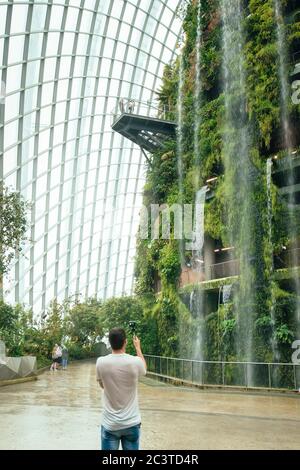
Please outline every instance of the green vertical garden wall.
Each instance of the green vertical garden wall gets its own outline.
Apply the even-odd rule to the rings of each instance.
[[[241,345],[249,333],[238,328],[237,319],[239,314],[252,316],[253,324],[252,336],[253,354],[251,358],[256,361],[274,361],[274,343],[276,347],[277,360],[290,362],[292,341],[297,338],[299,326],[295,320],[296,298],[294,284],[288,270],[283,281],[274,268],[273,256],[280,256],[282,249],[296,243],[290,237],[286,221],[288,209],[275,184],[271,186],[272,227],[270,240],[266,167],[267,159],[275,156],[279,160],[287,155],[282,136],[278,45],[274,0],[249,0],[242,3],[244,40],[243,51],[246,84],[245,103],[250,142],[251,183],[248,204],[251,233],[248,237],[248,257],[244,264],[251,263],[250,268],[241,266],[240,276],[232,281],[239,293],[239,302],[230,301],[217,307],[213,301],[201,321],[204,334],[204,360],[246,360],[245,351],[237,348],[237,335]],[[158,91],[159,102],[169,107],[169,119],[177,120],[180,59],[183,61],[184,79],[182,90],[183,122],[183,196],[183,203],[194,203],[196,191],[210,178],[218,177],[212,188],[214,196],[205,204],[205,236],[218,241],[227,247],[234,233],[241,233],[236,239],[236,253],[241,259],[243,252],[243,235],[241,227],[241,204],[244,188],[239,186],[240,154],[230,159],[230,167],[226,166],[226,147],[223,139],[227,129],[223,80],[222,19],[220,2],[216,0],[201,0],[201,28],[200,63],[201,93],[195,110],[196,57],[198,1],[190,0],[185,2],[178,14],[182,16],[184,33],[178,59],[165,68],[162,87]],[[192,347],[198,320],[189,308],[191,292],[205,291],[204,301],[209,303],[209,291],[213,288],[215,292],[229,280],[186,286],[178,288],[181,269],[180,248],[177,240],[147,240],[138,240],[135,294],[152,298],[152,313],[158,324],[160,354],[192,358]],[[154,154],[148,169],[144,195],[144,205],[178,202],[180,198],[177,165],[177,141],[169,141],[164,149]],[[300,24],[298,15],[284,26],[288,58],[300,42]],[[300,106],[290,100],[289,113],[293,126],[295,149],[299,143]],[[283,16],[287,18],[296,7],[297,2],[281,1]],[[251,273],[251,301],[247,306],[247,284],[249,277],[242,274],[247,269]],[[199,124],[198,141],[199,154],[195,155],[194,132],[196,119]],[[187,263],[191,253],[184,252],[184,258]]]

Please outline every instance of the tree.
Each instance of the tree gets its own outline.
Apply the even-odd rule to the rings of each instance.
[[[11,306],[0,300],[0,338],[5,342],[7,349],[9,353],[14,349],[17,342],[16,338],[18,333],[17,325],[18,319],[18,312]]]
[[[99,337],[103,336],[103,331],[100,322],[99,311],[101,304],[97,299],[89,299],[83,303],[76,303],[69,311],[65,321],[66,328],[65,330],[67,335],[71,341],[82,347],[89,348],[95,345]]]
[[[42,331],[45,337],[45,343],[48,355],[50,356],[53,347],[56,343],[61,344],[64,335],[63,322],[63,307],[58,303],[56,299],[51,302],[49,307],[46,319],[43,325]]]
[[[27,222],[26,213],[28,208],[28,204],[19,193],[15,191],[11,191],[5,186],[3,182],[0,182],[0,295],[2,298],[2,277],[9,269],[9,265],[16,253],[22,249],[21,245],[24,240],[25,242],[25,234],[27,227]]]
[[[5,342],[8,354],[14,356],[18,356],[23,355],[24,338],[26,338],[28,326],[28,321],[30,313],[25,310],[21,305],[12,306],[6,303],[2,300],[0,300],[0,338]]]
[[[157,326],[156,321],[150,314],[151,308],[153,301],[153,297],[150,295],[148,299],[147,296],[141,297],[126,296],[119,298],[112,298],[105,301],[100,310],[100,317],[103,328],[106,333],[112,328],[117,327],[124,328],[127,334],[128,342],[127,352],[131,354],[135,353],[132,341],[132,334],[129,325],[130,321],[136,321],[136,334],[140,337],[144,354],[145,353],[152,354],[157,352]]]

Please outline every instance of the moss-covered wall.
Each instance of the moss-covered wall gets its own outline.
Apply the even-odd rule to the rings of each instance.
[[[292,312],[295,307],[295,299],[292,289],[285,290],[280,287],[280,282],[272,272],[272,252],[277,254],[290,242],[285,222],[287,209],[285,203],[279,196],[276,186],[272,184],[272,246],[270,246],[267,207],[266,162],[268,157],[277,153],[279,157],[286,155],[281,136],[280,109],[280,87],[278,75],[278,57],[274,0],[250,0],[243,2],[245,41],[243,52],[246,66],[246,101],[247,117],[251,131],[250,157],[254,168],[249,207],[253,231],[250,238],[251,270],[254,289],[253,303],[249,308],[253,310],[255,359],[261,361],[274,360],[271,344],[275,337],[283,360],[290,361],[290,343],[297,333]],[[195,113],[195,101],[197,17],[198,0],[187,0],[182,9],[185,38],[181,53],[184,67],[183,108],[183,203],[194,203],[196,191],[211,177],[218,176],[218,180],[214,187],[214,197],[205,204],[205,234],[225,244],[230,243],[230,232],[238,231],[241,222],[237,195],[228,187],[233,180],[229,178],[225,163],[226,157],[223,140],[225,108],[224,89],[222,82],[222,21],[219,0],[201,0],[201,21],[202,37],[200,51],[201,94],[197,111]],[[153,307],[153,315],[158,319],[161,353],[171,355],[191,355],[189,344],[193,341],[194,320],[189,308],[189,292],[179,292],[178,285],[180,270],[179,243],[175,240],[139,240],[136,263],[136,294],[141,295],[155,291],[158,277],[162,282],[161,291]],[[154,154],[148,169],[144,195],[144,204],[163,203],[171,204],[179,200],[176,141],[169,141],[163,150]],[[223,359],[233,360],[238,358],[235,345],[237,332],[235,306],[230,302],[205,317],[205,358],[210,359]],[[178,100],[179,58],[165,68],[163,83],[158,93],[161,103],[170,106],[169,118],[177,119],[176,107]],[[300,40],[300,22],[294,22],[286,25],[286,34],[290,52],[294,51],[296,42]],[[199,155],[194,155],[194,139],[195,119],[200,121],[198,139]],[[300,122],[300,106],[290,104],[290,112],[293,122]],[[270,315],[272,304],[275,309],[275,317]],[[288,1],[282,1],[283,8],[288,8]]]

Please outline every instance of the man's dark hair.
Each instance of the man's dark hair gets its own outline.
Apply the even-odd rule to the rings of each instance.
[[[126,338],[126,334],[124,329],[120,328],[114,328],[110,330],[109,335],[109,341],[112,349],[115,350],[120,350],[124,345]]]

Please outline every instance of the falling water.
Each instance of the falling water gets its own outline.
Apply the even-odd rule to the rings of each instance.
[[[201,188],[201,189],[197,191],[195,201],[195,211],[193,237],[193,244],[195,248],[193,254],[196,258],[202,261],[202,253],[204,241],[204,222],[205,202],[207,189],[208,189],[206,185]]]
[[[184,76],[184,67],[182,54],[180,54],[179,59],[179,79],[178,86],[177,109],[177,164],[178,180],[179,204],[183,204],[183,146],[183,118],[184,120],[183,111],[183,98]],[[182,268],[185,263],[184,248],[184,240],[179,240],[180,258]]]
[[[193,305],[195,292],[193,289],[190,294],[189,307],[190,312],[194,311],[193,310]]]
[[[293,134],[292,132],[288,109],[290,97],[290,90],[288,82],[288,72],[287,49],[284,25],[281,8],[281,2],[278,0],[274,0],[275,4],[275,12],[277,28],[277,48],[279,56],[279,71],[281,103],[281,118],[283,134],[285,146],[291,158],[291,153],[293,145]],[[292,170],[291,172],[291,179],[292,177]]]
[[[177,127],[177,168],[178,174],[179,196],[180,202],[182,202],[183,190],[183,165],[182,161],[183,153],[183,97],[184,75],[184,70],[182,54],[180,54],[179,61],[179,76],[178,87],[177,110],[177,120],[178,118]]]
[[[235,219],[227,221],[231,231],[229,238],[239,255],[240,271],[239,293],[234,297],[235,309],[237,313],[237,326],[236,345],[239,359],[249,362],[253,361],[253,351],[254,307],[254,285],[251,261],[254,256],[251,237],[252,230],[251,215],[251,203],[252,181],[255,175],[255,171],[250,163],[249,155],[250,143],[250,131],[247,118],[246,101],[246,81],[243,50],[245,34],[242,27],[243,19],[242,0],[221,0],[221,10],[223,22],[222,36],[223,56],[223,74],[225,97],[225,116],[226,124],[223,139],[225,167],[225,179],[226,195],[230,214],[239,209],[239,223]],[[253,371],[250,365],[247,371],[248,384],[253,385]]]
[[[289,106],[291,97],[288,76],[288,56],[284,22],[281,7],[281,2],[278,0],[274,0],[277,29],[277,48],[279,56],[279,71],[280,87],[281,109],[281,122],[284,142],[287,153],[287,157],[289,172],[289,178],[288,185],[293,186],[295,183],[295,177],[293,165],[293,155],[292,153],[294,145],[293,138],[293,133],[289,113]],[[292,242],[296,240],[296,236],[297,232],[296,227],[296,219],[294,195],[293,193],[289,193],[288,205],[289,207],[289,214],[287,219],[288,223],[288,227],[289,237]],[[297,299],[297,304],[295,314],[295,319],[297,326],[297,335],[300,336],[300,281],[296,269],[293,269],[294,273],[295,292]],[[292,260],[293,266],[297,266],[297,261],[296,250],[292,250]]]
[[[204,233],[204,219],[205,199],[207,190],[207,186],[202,187],[199,191],[200,177],[200,157],[199,134],[201,121],[200,120],[200,113],[201,77],[200,69],[201,65],[201,50],[200,52],[202,34],[201,25],[201,0],[198,0],[197,13],[196,57],[195,70],[194,105],[194,146],[195,178],[194,183],[196,188],[195,201],[194,230],[193,239],[194,246],[193,253],[193,268],[198,274],[197,278],[201,278],[203,274],[203,255]],[[196,328],[192,354],[194,359],[200,360],[204,360],[204,299],[202,289],[198,289],[193,299],[192,310],[195,318]],[[198,380],[202,383],[203,374],[200,368]]]
[[[195,249],[193,252],[193,264],[194,268],[199,275],[200,278],[203,273],[203,255],[204,231],[205,197],[206,199],[207,186],[205,186],[196,192],[195,207],[194,230],[194,243]],[[196,329],[195,340],[193,346],[193,359],[202,360],[204,359],[204,335],[205,337],[204,328],[204,301],[202,289],[198,289],[193,300],[193,310],[196,322]]]
[[[201,62],[201,54],[200,49],[202,36],[201,21],[201,0],[198,0],[197,19],[197,25],[196,48],[196,54],[195,77],[195,83],[194,114],[195,118],[194,125],[194,144],[195,164],[196,168],[195,185],[198,190],[199,185],[200,169],[200,158],[199,135],[201,121],[200,118],[200,105],[201,83],[201,76],[200,72]]]
[[[229,302],[230,300],[232,288],[232,284],[226,284],[222,286],[222,303],[225,304]]]
[[[272,175],[272,158],[268,158],[266,167],[267,169],[267,204],[268,226],[268,240],[270,253],[271,263],[271,272],[273,275],[274,269],[273,255],[272,232],[272,195],[271,191]],[[271,304],[270,309],[272,332],[272,336],[271,343],[273,355],[273,359],[277,362],[281,361],[280,360],[278,345],[275,336],[275,307],[276,301],[274,293],[274,287],[275,286],[271,285]]]
[[[272,248],[272,203],[271,188],[271,184],[272,178],[271,180],[272,174],[272,160],[270,157],[267,161],[267,199],[268,227],[268,232],[269,244]],[[272,258],[272,272],[273,270],[273,256]]]

